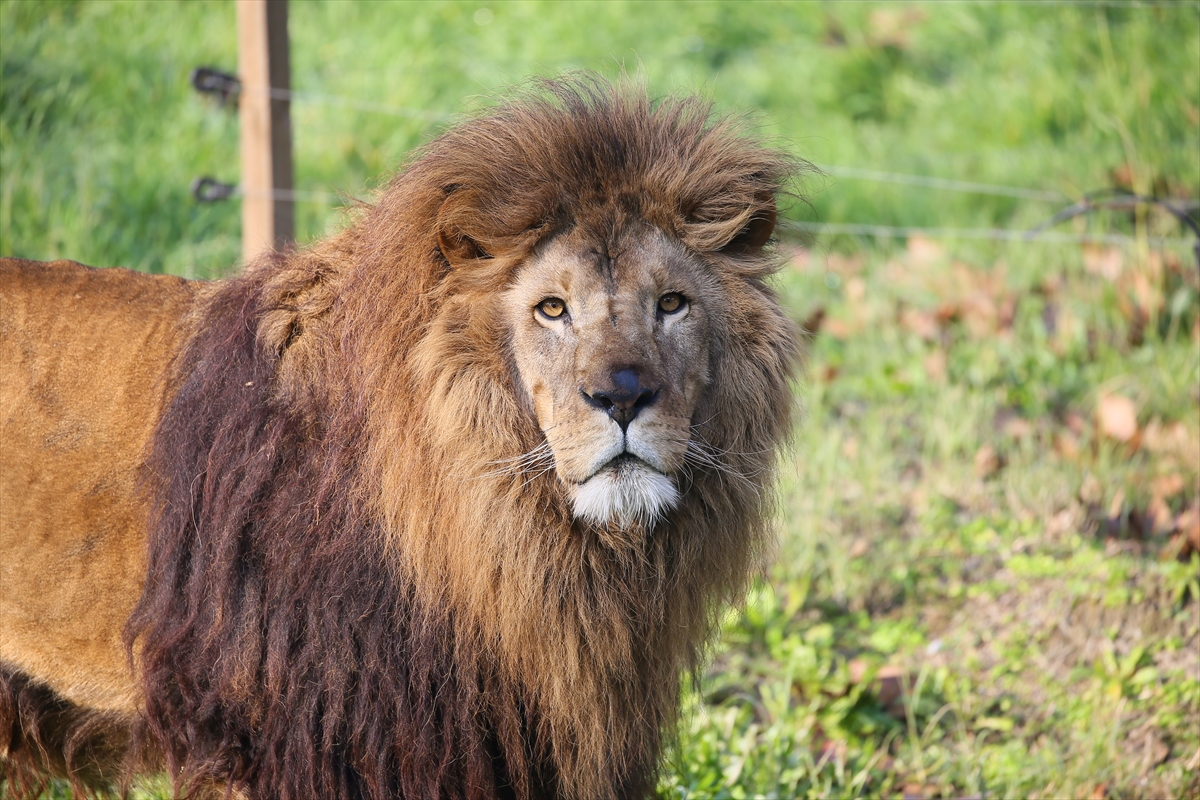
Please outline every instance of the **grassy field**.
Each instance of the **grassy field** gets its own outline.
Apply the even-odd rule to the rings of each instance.
[[[663,798],[835,797],[1200,798],[1200,282],[1185,231],[1164,212],[1079,217],[1059,232],[1129,234],[1127,243],[991,242],[916,235],[894,240],[839,235],[784,242],[780,288],[795,318],[812,330],[796,443],[783,471],[779,552],[743,609],[732,610],[709,667],[693,687],[659,787]],[[375,113],[312,99],[294,102],[297,189],[362,196],[398,166],[412,147],[521,77],[579,68],[643,79],[653,93],[703,91],[724,111],[751,112],[764,137],[820,165],[988,183],[1063,194],[1061,202],[863,180],[832,169],[796,188],[809,198],[788,211],[792,220],[956,228],[1029,228],[1088,190],[1117,186],[1179,199],[1200,197],[1200,4],[1111,6],[992,3],[292,3],[293,88],[388,106],[397,113]],[[0,0],[0,254],[77,260],[199,277],[233,273],[240,248],[238,204],[195,205],[187,190],[196,175],[237,181],[237,119],[191,91],[186,74],[197,64],[235,68],[234,8],[228,3],[38,3]],[[304,242],[340,224],[336,201],[301,204],[297,227]]]

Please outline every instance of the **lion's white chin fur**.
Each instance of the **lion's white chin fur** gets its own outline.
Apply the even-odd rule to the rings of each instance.
[[[621,460],[603,469],[584,482],[573,486],[571,494],[574,517],[598,525],[615,525],[623,528],[638,523],[651,529],[667,512],[678,504],[681,496],[670,478],[636,461]]]

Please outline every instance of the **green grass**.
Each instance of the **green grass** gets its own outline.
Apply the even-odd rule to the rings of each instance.
[[[1200,288],[1187,246],[1094,248],[1042,243],[886,241],[840,236],[789,254],[779,288],[797,321],[825,318],[812,340],[795,444],[782,472],[779,552],[743,608],[731,611],[710,665],[688,691],[681,728],[659,784],[663,797],[1195,797],[1200,790],[1200,558],[1177,560],[1186,511],[1200,508]],[[1200,8],[1194,3],[1132,7],[1004,4],[644,3],[292,3],[293,88],[392,106],[461,114],[528,75],[583,69],[643,79],[653,93],[701,90],[723,110],[751,113],[767,139],[813,162],[1057,191],[1069,197],[1116,182],[1142,192],[1200,197]],[[0,253],[210,277],[233,273],[240,248],[238,203],[196,205],[187,188],[198,174],[237,181],[237,119],[191,91],[186,74],[197,64],[235,68],[235,13],[231,3],[40,3],[0,0]],[[299,101],[293,104],[297,188],[363,195],[446,123]],[[792,219],[939,227],[1028,227],[1058,210],[1052,203],[819,176],[800,188],[810,199],[789,210]],[[1064,225],[1061,230],[1184,235],[1168,216],[1154,213],[1136,218],[1113,214]],[[1130,442],[1117,442],[1097,425],[1100,402],[1113,394],[1132,401],[1139,433]],[[297,216],[300,239],[309,241],[341,223],[336,204],[304,203]]]
[[[1012,246],[968,271],[967,290],[952,289],[952,252],[927,261],[921,248],[844,257],[802,253],[784,282],[799,312],[823,306],[828,314],[810,349],[811,382],[802,394],[806,414],[784,479],[784,520],[780,555],[741,615],[731,615],[714,663],[694,697],[663,788],[673,797],[987,796],[992,797],[1184,797],[1200,792],[1200,555],[1180,563],[1166,520],[1154,531],[1141,519],[1164,477],[1178,487],[1161,498],[1172,515],[1200,504],[1200,349],[1194,304],[1181,324],[1160,318],[1158,332],[1138,347],[1128,343],[1132,326],[1112,291],[1084,269],[1078,250]],[[1110,391],[1134,399],[1144,437],[1137,448],[1102,435],[1092,420],[1099,396]],[[972,301],[1019,297],[1011,323],[971,317]],[[959,313],[924,337],[897,319],[938,307]],[[1195,283],[1194,262],[1170,259],[1167,288]],[[985,445],[999,456],[1001,468],[978,470],[974,462]],[[1047,333],[1050,308],[1058,319],[1088,320],[1076,328]],[[1146,265],[1130,254],[1118,286]],[[1157,433],[1172,424],[1181,438],[1177,449]],[[870,678],[877,667],[894,676],[889,687]],[[831,291],[825,278],[841,272],[841,289]],[[1055,276],[1053,293],[1034,275]],[[1022,279],[1026,259],[1039,265]]]

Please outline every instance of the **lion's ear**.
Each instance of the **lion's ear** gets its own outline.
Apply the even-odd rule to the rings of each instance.
[[[438,246],[443,255],[452,267],[458,267],[469,261],[490,257],[489,253],[475,240],[464,231],[459,221],[469,211],[470,203],[464,193],[451,191],[443,202],[438,214],[437,223]]]
[[[489,257],[487,252],[475,241],[458,230],[449,231],[445,229],[438,229],[438,242],[439,248],[451,267],[457,267],[468,261]]]
[[[686,225],[686,237],[692,246],[703,251],[717,251],[733,255],[752,254],[761,249],[769,240],[775,228],[777,214],[773,197],[760,198],[759,202],[730,217],[692,222]]]
[[[766,245],[774,231],[777,219],[777,214],[775,206],[773,202],[767,207],[758,209],[732,239],[722,248],[723,252],[738,254],[756,252]]]

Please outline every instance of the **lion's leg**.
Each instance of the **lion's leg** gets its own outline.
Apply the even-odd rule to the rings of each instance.
[[[132,718],[119,712],[91,710],[75,705],[21,673],[6,667],[0,667],[0,782],[6,783],[8,792],[17,798],[35,798],[44,791],[50,778],[66,778],[77,788],[116,788],[128,774]]]

